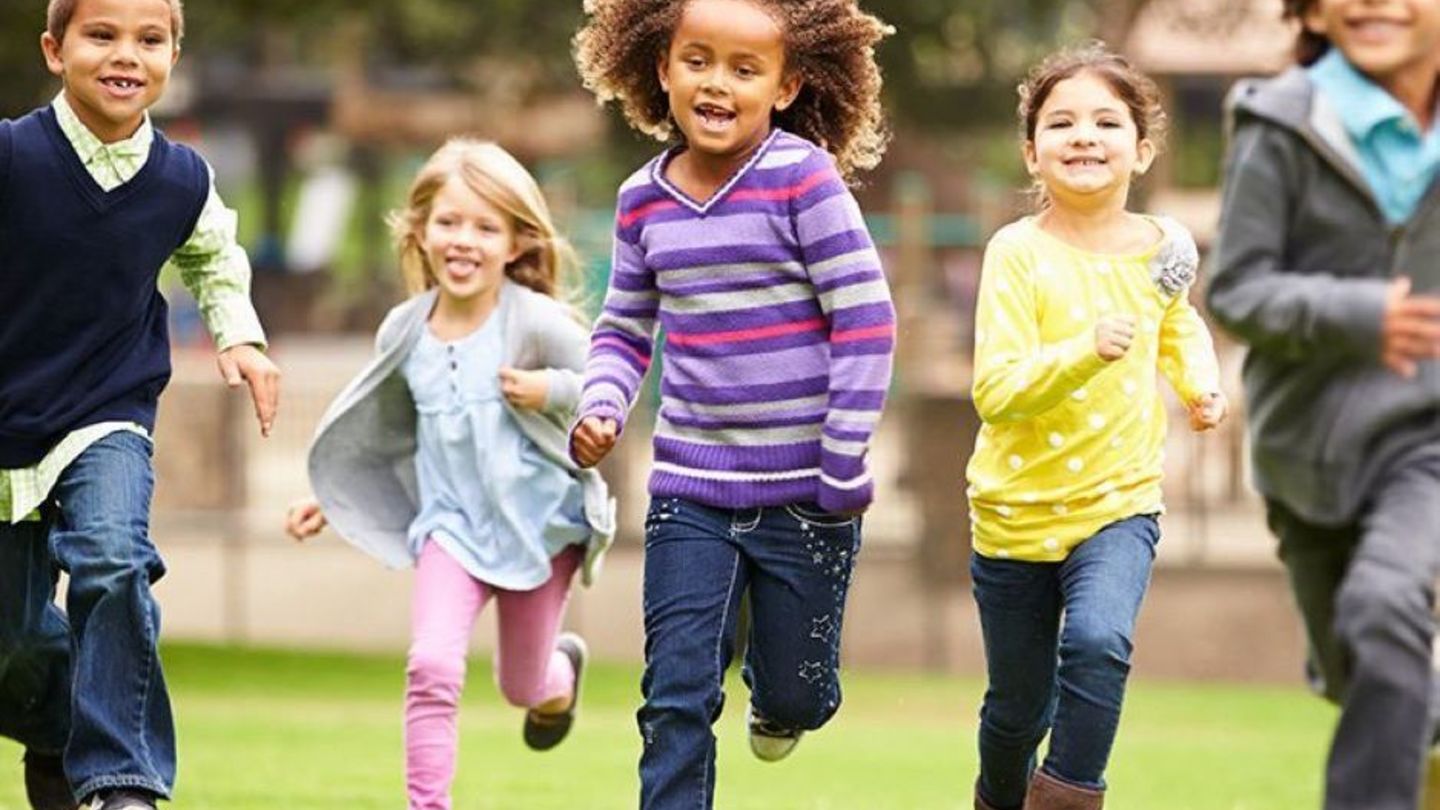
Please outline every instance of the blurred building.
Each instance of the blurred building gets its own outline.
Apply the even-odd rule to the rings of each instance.
[[[1157,165],[1149,200],[1151,209],[1172,215],[1188,226],[1203,246],[1212,241],[1218,220],[1220,171],[1223,154],[1223,100],[1237,78],[1274,74],[1289,64],[1295,26],[1283,20],[1281,0],[1154,0],[1143,11],[1123,48],[1137,65],[1160,84],[1172,127],[1165,155]]]

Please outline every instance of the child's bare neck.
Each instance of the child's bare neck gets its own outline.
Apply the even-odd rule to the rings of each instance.
[[[675,156],[668,165],[665,174],[666,178],[692,199],[703,202],[715,194],[749,156],[749,153],[737,156],[706,154],[688,147]]]
[[[1159,237],[1157,229],[1145,218],[1127,211],[1122,207],[1104,207],[1091,210],[1052,205],[1037,216],[1037,223],[1041,229],[1070,245],[1094,253],[1123,255],[1141,252],[1153,245]]]
[[[496,295],[485,295],[462,299],[442,293],[438,297],[434,308],[428,320],[431,332],[439,339],[448,341],[460,339],[474,332],[483,326],[494,311],[498,303],[498,290]]]
[[[1423,131],[1428,131],[1434,123],[1437,91],[1437,70],[1440,66],[1432,60],[1407,68],[1385,77],[1373,77],[1378,84],[1404,106],[1413,116]]]
[[[144,123],[145,117],[144,113],[132,121],[119,124],[98,120],[94,120],[86,114],[82,106],[69,96],[67,91],[66,100],[75,116],[85,128],[103,144],[107,145],[127,140],[135,135]]]
[[[1426,71],[1414,73],[1384,86],[1415,118],[1421,129],[1428,131],[1433,126],[1436,115],[1436,71],[1432,68]]]

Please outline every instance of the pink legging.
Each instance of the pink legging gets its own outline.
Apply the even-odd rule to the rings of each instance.
[[[412,641],[408,656],[405,719],[407,783],[410,810],[448,810],[458,747],[457,714],[466,671],[466,649],[474,621],[493,594],[498,604],[498,644],[495,656],[496,681],[507,702],[529,708],[572,693],[575,674],[567,657],[556,650],[555,641],[568,597],[570,582],[584,555],[580,547],[570,547],[552,559],[552,578],[532,591],[501,590],[474,578],[436,543],[427,541],[418,560],[412,595]]]

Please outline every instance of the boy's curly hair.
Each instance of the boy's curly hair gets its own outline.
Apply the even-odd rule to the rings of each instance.
[[[1294,49],[1294,55],[1297,62],[1302,65],[1307,66],[1320,59],[1331,47],[1331,43],[1327,37],[1309,30],[1304,24],[1304,16],[1314,8],[1319,0],[1283,0],[1283,19],[1300,22]]]
[[[880,102],[882,78],[874,57],[875,45],[894,29],[859,8],[857,0],[751,0],[775,16],[785,36],[786,72],[801,79],[801,90],[792,106],[775,114],[776,124],[815,143],[832,154],[843,177],[877,166],[889,140]],[[668,96],[660,84],[656,69],[690,0],[585,0],[588,23],[575,35],[575,60],[584,85],[602,101],[617,100],[628,122],[635,128],[664,141],[677,135],[669,110]]]

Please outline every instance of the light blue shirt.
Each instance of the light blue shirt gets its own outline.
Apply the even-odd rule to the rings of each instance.
[[[427,329],[401,367],[415,403],[418,418],[416,465],[421,507],[407,534],[411,550],[417,557],[427,537],[433,539],[478,580],[508,590],[532,590],[551,577],[550,559],[570,544],[585,544],[592,532],[584,517],[582,486],[565,469],[547,460],[519,428],[503,401],[497,374],[503,358],[498,309],[481,328],[458,340],[443,342]]]
[[[1354,67],[1337,48],[1332,50],[1307,69],[1311,80],[1337,112],[1359,155],[1362,170],[1388,222],[1392,225],[1402,224],[1412,216],[1430,185],[1440,164],[1440,127],[1433,121],[1429,132],[1422,132],[1414,116],[1393,96]]]

